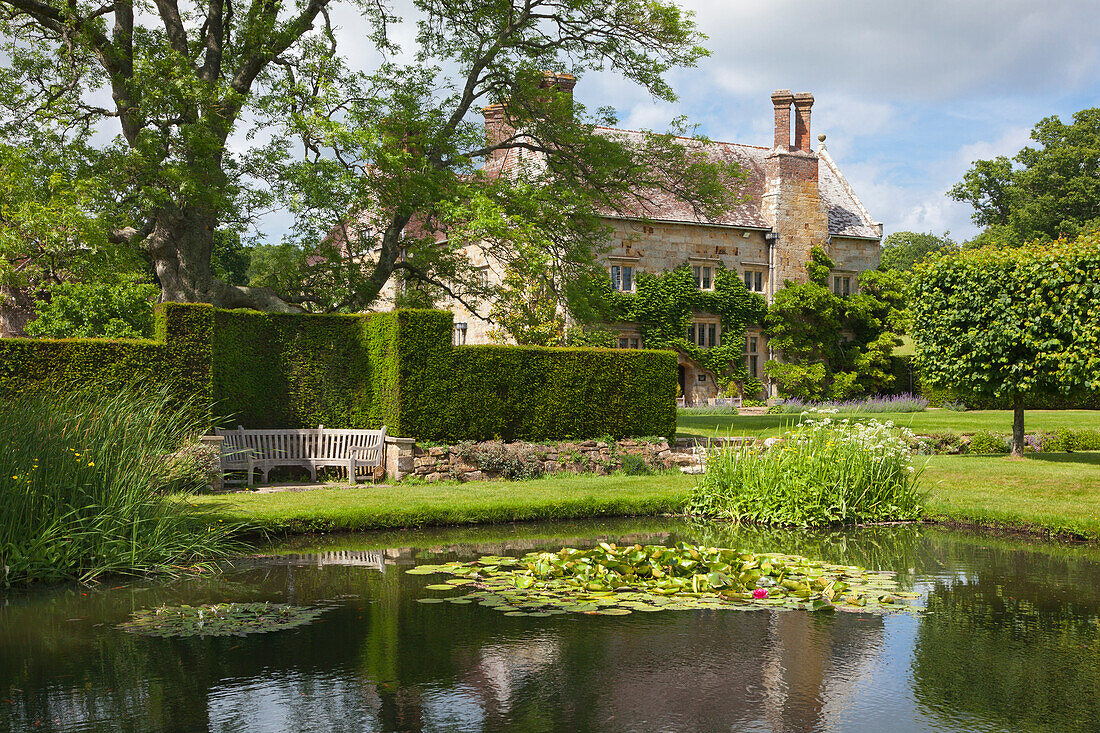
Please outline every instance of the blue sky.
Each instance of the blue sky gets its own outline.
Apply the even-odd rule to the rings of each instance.
[[[828,149],[875,219],[883,222],[887,233],[904,230],[945,232],[960,241],[977,233],[967,206],[952,201],[944,195],[976,159],[1015,154],[1025,144],[1036,121],[1054,114],[1068,121],[1075,111],[1100,104],[1100,0],[781,0],[680,0],[710,37],[705,45],[713,54],[694,68],[674,71],[669,77],[680,98],[676,105],[656,102],[645,92],[610,73],[586,74],[575,90],[576,99],[593,109],[609,104],[618,110],[621,127],[663,130],[679,114],[700,125],[700,132],[717,140],[763,145],[772,144],[771,92],[782,87],[815,94],[811,135],[826,133]],[[363,44],[360,19],[345,5],[334,12],[342,47],[353,66],[377,63],[377,52]],[[286,212],[277,212],[261,224],[269,241],[277,239],[290,224]],[[406,23],[391,29],[409,54],[414,29]],[[410,0],[395,0],[397,14],[410,18]]]
[[[1100,8],[1098,0],[1057,0],[1041,3],[1012,0],[908,0],[682,0],[681,5],[694,11],[713,54],[696,68],[678,71],[671,76],[681,101],[675,105],[658,104],[610,75],[580,80],[575,94],[580,101],[594,106],[611,103],[619,110],[623,126],[660,129],[679,113],[700,124],[702,133],[719,140],[770,146],[772,121],[770,92],[781,87],[815,94],[812,134],[826,133],[828,149],[870,211],[890,232],[902,230],[949,232],[958,240],[976,234],[968,206],[953,202],[944,195],[976,159],[1014,153],[1026,144],[1033,124],[1052,114],[1068,121],[1075,111],[1100,104]]]

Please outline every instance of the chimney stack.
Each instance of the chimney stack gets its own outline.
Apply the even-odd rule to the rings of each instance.
[[[485,121],[486,139],[489,146],[494,146],[514,135],[516,131],[507,113],[507,103],[486,106],[482,110]],[[573,75],[565,73],[544,72],[538,83],[538,89],[552,90],[565,97],[570,109],[572,109],[573,93],[577,80]],[[489,161],[502,159],[506,156],[507,150],[495,150]],[[536,104],[544,105],[553,101],[553,94],[543,97],[535,99]]]
[[[775,123],[775,148],[785,152],[791,150],[791,105],[795,99],[790,90],[776,90],[771,96],[774,107]]]
[[[811,142],[810,124],[812,107],[814,100],[812,93],[806,92],[794,95],[793,101],[796,113],[795,126],[795,148],[803,152],[809,153]]]

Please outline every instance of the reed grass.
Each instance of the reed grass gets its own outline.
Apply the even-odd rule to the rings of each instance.
[[[198,466],[180,455],[209,427],[193,404],[176,404],[166,390],[135,385],[110,394],[64,390],[23,395],[0,405],[0,585],[69,579],[90,580],[105,573],[173,572],[229,551],[228,528],[209,521],[185,500],[203,482]]]
[[[691,514],[730,520],[801,526],[822,526],[873,521],[916,519],[921,515],[921,493],[918,486],[923,467],[915,467],[908,443],[913,434],[890,423],[853,423],[829,420],[807,421],[788,433],[783,441],[769,440],[763,450],[746,445],[718,449],[709,456],[706,471],[692,491],[688,506]]]

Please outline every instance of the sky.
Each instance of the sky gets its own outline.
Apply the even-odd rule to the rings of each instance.
[[[611,73],[590,73],[579,80],[574,97],[591,109],[611,105],[618,111],[621,128],[663,130],[671,120],[683,114],[711,139],[768,146],[772,143],[771,91],[782,88],[815,94],[811,135],[826,134],[828,150],[874,218],[884,223],[885,231],[949,232],[959,242],[977,233],[969,207],[945,196],[976,159],[1014,154],[1028,142],[1030,130],[1041,119],[1054,114],[1069,122],[1074,112],[1100,103],[1100,2],[1094,0],[761,0],[680,0],[681,6],[694,12],[712,55],[693,68],[676,70],[668,76],[680,99],[675,105],[653,100],[647,92]],[[371,66],[375,53],[363,44],[359,19],[350,13],[336,13],[341,45],[353,64]],[[270,240],[288,223],[277,213],[263,227]],[[397,32],[411,37],[411,27]]]

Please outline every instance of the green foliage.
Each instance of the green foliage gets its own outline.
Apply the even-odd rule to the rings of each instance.
[[[643,456],[631,454],[626,454],[621,457],[621,469],[624,474],[630,476],[641,476],[652,475],[653,471],[646,462]]]
[[[89,283],[67,282],[50,286],[48,300],[36,303],[37,318],[26,327],[27,335],[32,337],[69,338],[150,339],[153,334],[153,304],[160,291],[155,285],[129,280],[113,284],[102,282]]]
[[[172,460],[172,456],[196,441],[210,425],[197,416],[209,412],[178,400],[167,387],[139,383],[113,391],[45,390],[3,401],[0,405],[0,586],[37,580],[90,579],[104,573],[137,573],[149,571],[172,571],[225,550],[225,528],[205,527],[188,504],[167,496],[165,491],[193,490],[202,486],[203,475],[178,472],[190,464]]]
[[[861,292],[843,297],[834,294],[828,286],[828,276],[834,265],[821,248],[814,248],[809,266],[811,280],[806,283],[788,283],[776,293],[764,321],[770,348],[783,355],[783,360],[769,360],[763,369],[777,384],[781,395],[805,400],[844,399],[860,394],[876,394],[888,391],[895,379],[890,358],[894,347],[898,344],[894,329],[904,329],[907,318],[905,311],[905,274],[867,271],[860,276]]]
[[[1039,437],[1039,449],[1046,452],[1100,451],[1100,429],[1077,429],[1061,428],[1055,431],[1042,433]]]
[[[899,592],[896,580],[887,574],[870,573],[847,565],[830,565],[803,557],[773,553],[755,554],[732,549],[690,545],[681,541],[674,547],[636,544],[621,547],[603,542],[590,549],[565,548],[557,552],[533,551],[521,558],[485,556],[470,562],[454,561],[439,565],[421,565],[406,572],[415,575],[446,574],[456,577],[424,587],[437,595],[419,599],[420,603],[467,602],[475,600],[508,616],[547,616],[571,613],[620,616],[636,612],[699,610],[746,610],[752,607],[814,611],[852,610],[871,611],[918,611],[901,600],[917,598],[917,594]],[[440,597],[437,592],[448,592],[456,595]]]
[[[227,284],[237,286],[248,285],[250,276],[252,250],[243,245],[239,232],[231,230],[219,230],[214,232],[213,245],[211,256],[211,267],[213,274]]]
[[[344,428],[379,428],[381,415],[372,409],[371,361],[363,339],[364,317],[344,315],[271,314],[245,310],[217,310],[215,314],[213,337],[213,377],[217,414],[231,425],[241,424],[251,428],[303,428],[321,425]]]
[[[547,346],[562,346],[566,344],[565,320],[554,292],[546,283],[529,278],[514,266],[509,266],[500,293],[494,298],[489,316],[491,320],[500,325],[489,333],[495,341],[503,343],[510,338],[520,345]]]
[[[993,239],[1009,244],[1079,237],[1100,225],[1100,107],[1075,112],[1072,124],[1066,124],[1054,116],[1043,119],[1032,129],[1031,136],[1037,147],[1025,147],[1012,159],[1002,156],[992,160],[978,160],[949,194],[952,198],[969,203],[974,208],[973,221],[989,228]]]
[[[972,436],[968,445],[968,452],[974,454],[1003,454],[1008,453],[1010,449],[1009,444],[1004,436],[987,431],[982,430],[977,432]]]
[[[924,383],[953,390],[970,404],[973,398],[1001,399],[1018,404],[1047,395],[1077,395],[1100,390],[1100,292],[1095,273],[1100,270],[1100,235],[1089,235],[1072,242],[1008,249],[980,249],[942,258],[918,268],[913,289],[913,333],[916,361]]]
[[[568,328],[566,332],[567,345],[573,347],[615,348],[617,344],[617,333],[605,329],[574,326]]]
[[[706,473],[693,491],[689,507],[692,513],[737,521],[748,521],[787,525],[810,526],[919,518],[921,511],[918,484],[921,471],[913,466],[908,442],[914,437],[908,430],[892,428],[872,420],[864,424],[807,421],[786,435],[783,441],[760,450],[748,445],[724,449],[709,456]]]
[[[613,292],[607,282],[607,298],[612,307],[612,319],[638,324],[646,348],[678,350],[721,377],[745,378],[744,333],[749,324],[760,322],[766,310],[766,303],[762,296],[748,292],[737,273],[720,265],[715,270],[713,291],[702,290],[696,285],[690,265],[685,264],[675,269],[659,274],[642,272],[637,275],[636,294]],[[722,328],[720,346],[704,348],[688,341],[687,334],[693,314],[705,313],[719,316]]]
[[[930,233],[920,233],[905,231],[891,234],[883,240],[879,271],[910,272],[918,264],[926,260],[934,254],[942,252],[949,252],[958,249],[958,244],[951,240],[947,232],[940,236]]]
[[[672,353],[641,350],[559,349],[512,346],[451,346],[452,317],[449,313],[434,311],[401,311],[372,317],[397,320],[396,348],[399,365],[397,396],[401,421],[397,434],[451,442],[462,439],[481,440],[493,438],[535,440],[554,438],[641,435],[672,435],[675,431],[676,356]]]
[[[135,611],[129,620],[119,625],[120,629],[135,634],[165,638],[237,636],[286,630],[308,624],[315,620],[327,609],[323,606],[298,606],[268,602],[242,603],[209,604],[195,607],[188,605],[169,607],[163,606]]]

